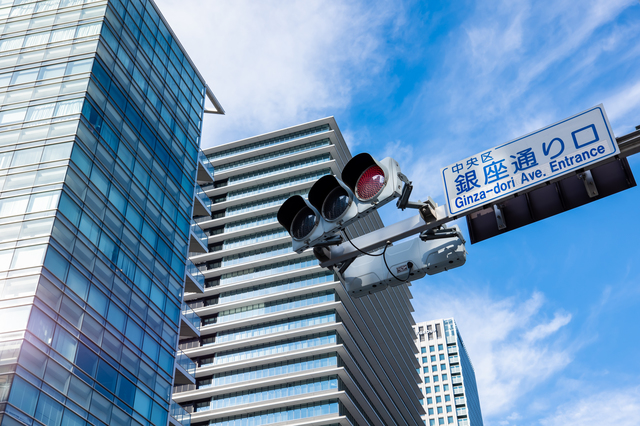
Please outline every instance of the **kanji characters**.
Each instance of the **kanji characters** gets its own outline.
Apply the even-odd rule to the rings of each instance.
[[[532,148],[527,148],[523,150],[518,152],[517,151],[517,156],[511,155],[511,158],[515,159],[515,161],[511,163],[515,166],[515,173],[526,170],[530,168],[538,165],[537,161],[535,157],[535,153],[533,152]]]
[[[508,177],[508,168],[503,164],[504,160],[495,161],[483,167],[485,180],[484,184],[490,184],[498,181]]]
[[[455,178],[457,195],[467,192],[471,191],[474,187],[479,188],[478,179],[475,170],[470,171],[464,174],[460,174],[456,179]]]

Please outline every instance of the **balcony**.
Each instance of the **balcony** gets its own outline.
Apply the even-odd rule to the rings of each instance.
[[[452,379],[451,378],[453,384],[462,384],[462,376],[453,376]]]
[[[456,356],[450,356],[449,359],[449,363],[452,364],[458,364],[459,362],[459,358],[456,354]]]
[[[454,336],[447,336],[446,339],[446,343],[449,344],[455,344],[456,342],[456,337]]]
[[[457,346],[452,346],[447,348],[448,354],[456,354],[458,353],[458,349]]]
[[[463,386],[454,386],[453,389],[454,395],[462,395],[464,393],[464,389]]]
[[[211,213],[211,201],[204,191],[201,186],[196,183],[195,188],[195,198],[194,203],[193,216],[206,216],[210,217]]]
[[[186,265],[185,292],[188,293],[204,293],[204,286],[205,278],[201,271],[195,266],[191,260],[187,260]]]
[[[202,151],[199,151],[198,156],[198,167],[196,179],[199,182],[213,182],[214,168],[209,161]]]
[[[182,385],[195,384],[195,376],[196,366],[195,362],[190,359],[185,353],[178,349],[176,356],[175,372],[174,379],[174,385]]]
[[[191,417],[189,413],[181,406],[172,400],[170,408],[170,423],[175,426],[191,426]]]
[[[461,367],[458,365],[454,366],[453,365],[450,369],[450,372],[453,374],[457,373],[461,373]]]
[[[200,331],[201,321],[199,316],[187,305],[183,304],[181,313],[180,336],[181,340],[182,338],[188,339],[200,336]]]
[[[460,405],[465,405],[466,403],[466,398],[463,396],[459,397],[456,397],[455,399],[455,403],[457,406]]]
[[[459,419],[458,422],[458,426],[469,426],[469,420],[465,418],[466,419]]]
[[[200,254],[204,253],[208,253],[208,238],[204,231],[200,227],[194,220],[191,221],[190,230],[189,253],[196,253]]]
[[[456,411],[457,416],[467,416],[467,408],[457,408]]]

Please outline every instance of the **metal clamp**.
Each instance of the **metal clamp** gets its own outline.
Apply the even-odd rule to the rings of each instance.
[[[589,170],[578,174],[577,177],[583,181],[586,190],[590,198],[593,198],[599,195],[598,190],[594,181],[591,171]]]

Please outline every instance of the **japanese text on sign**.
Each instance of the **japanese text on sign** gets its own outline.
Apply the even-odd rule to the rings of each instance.
[[[511,194],[519,192],[526,188],[565,174],[619,153],[619,149],[602,105],[600,105],[555,124],[455,163],[441,170],[448,210],[450,215],[456,215],[490,203]]]

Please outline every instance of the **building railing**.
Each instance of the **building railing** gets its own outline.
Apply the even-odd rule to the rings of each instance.
[[[203,189],[200,185],[196,183],[195,185],[196,191],[196,195],[201,202],[206,207],[210,210],[211,210],[211,200],[206,194]]]
[[[454,354],[458,352],[458,350],[457,346],[450,346],[452,347],[448,347],[447,352],[448,350],[448,354]]]
[[[191,230],[197,238],[203,245],[203,246],[208,248],[208,238],[204,231],[202,229],[196,222],[192,220],[191,223],[191,227],[190,225]]]
[[[204,287],[205,280],[204,276],[200,270],[191,260],[187,260],[186,265],[186,267],[187,271],[196,282],[202,287]]]
[[[466,416],[467,414],[467,408],[457,408],[456,410],[456,414],[459,416]]]
[[[207,171],[213,176],[214,174],[214,168],[212,164],[211,164],[209,160],[202,151],[198,151],[198,158],[202,163]]]
[[[451,373],[461,373],[461,368],[458,364],[457,366],[452,366],[450,369]]]
[[[187,320],[197,329],[199,330],[201,325],[201,320],[199,316],[195,313],[191,307],[186,304],[182,304],[182,313]]]
[[[451,344],[456,343],[456,337],[454,336],[447,336],[446,338],[446,342],[447,344]]]
[[[195,377],[196,366],[195,362],[188,357],[182,350],[178,349],[176,358],[176,362],[189,374],[193,377]]]
[[[462,382],[462,377],[460,376],[453,376],[451,380],[452,380],[452,383],[457,384],[461,384]]]
[[[450,364],[459,363],[459,356],[455,355],[457,356],[449,356],[449,362]]]
[[[464,389],[463,386],[454,386],[453,389],[454,394],[462,394],[464,393]]]
[[[170,415],[183,426],[191,426],[191,415],[184,408],[174,401],[172,399],[170,409]]]
[[[466,398],[463,396],[459,397],[455,397],[455,404],[458,405],[462,405],[466,404]]]
[[[466,419],[459,419],[458,422],[458,426],[469,426],[469,420],[465,418]]]

